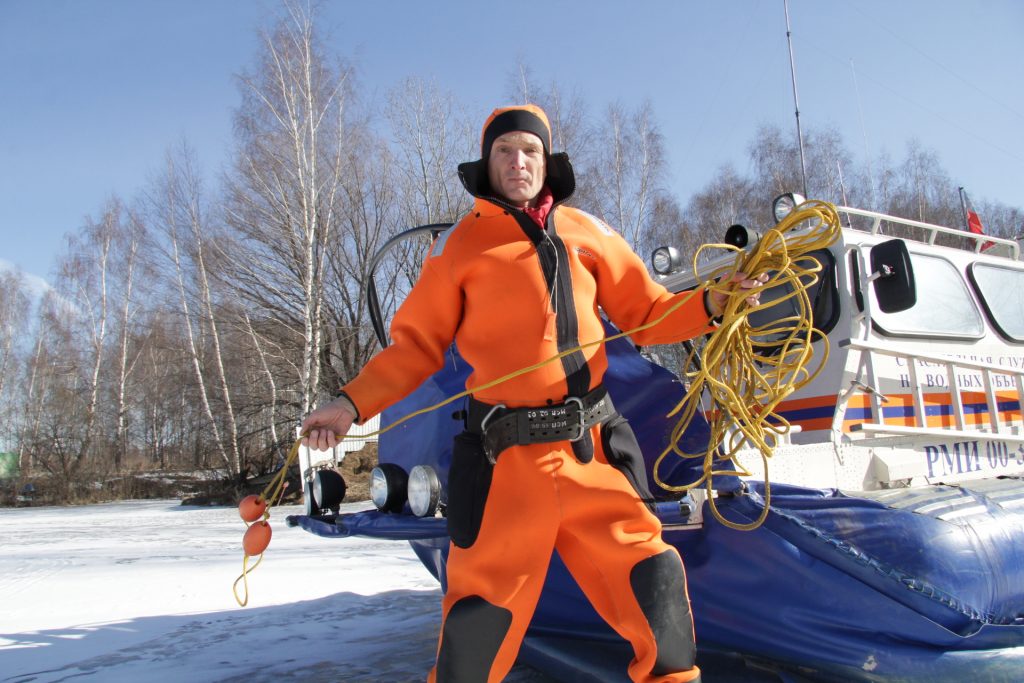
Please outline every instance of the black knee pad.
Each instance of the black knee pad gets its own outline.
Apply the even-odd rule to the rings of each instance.
[[[493,605],[479,596],[469,596],[456,602],[449,611],[444,625],[436,670],[438,683],[445,683],[486,681],[498,651],[507,634],[512,622],[512,612],[507,609]]]
[[[665,675],[694,668],[696,651],[693,627],[686,590],[686,580],[682,564],[675,552],[668,550],[639,562],[631,571],[630,580],[635,597],[649,624],[654,636],[657,650],[657,657],[652,673],[656,675]]]

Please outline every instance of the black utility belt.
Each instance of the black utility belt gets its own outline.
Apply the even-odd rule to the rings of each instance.
[[[502,404],[495,405],[483,403],[470,396],[466,430],[481,434],[486,457],[493,464],[499,454],[510,446],[561,441],[579,441],[594,425],[604,422],[616,413],[610,397],[602,385],[582,397],[570,397],[562,403],[537,407],[508,408]]]

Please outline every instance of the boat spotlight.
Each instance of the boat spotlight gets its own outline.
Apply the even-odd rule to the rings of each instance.
[[[725,243],[741,249],[751,246],[756,245],[760,239],[760,235],[755,231],[751,230],[740,224],[734,224],[727,229],[724,239]]]
[[[318,469],[313,475],[311,490],[314,504],[320,511],[331,510],[336,512],[344,498],[346,491],[346,485],[343,477],[335,469]]]
[[[682,259],[680,253],[676,248],[669,246],[663,246],[655,249],[652,254],[651,261],[654,271],[658,274],[664,276],[674,272],[679,269],[682,264]]]
[[[772,210],[774,219],[776,223],[780,222],[794,210],[798,206],[802,204],[806,201],[805,197],[797,193],[785,193],[775,198],[772,204]]]
[[[408,482],[408,498],[411,510],[416,517],[433,517],[438,509],[440,500],[441,486],[439,478],[436,472],[432,467],[425,465],[416,465],[410,472]]]
[[[404,469],[394,463],[383,463],[372,469],[370,481],[370,494],[372,502],[382,512],[401,512],[407,499],[408,476]]]

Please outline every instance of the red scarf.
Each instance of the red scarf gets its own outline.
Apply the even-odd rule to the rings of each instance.
[[[544,228],[548,214],[553,206],[553,195],[549,188],[545,184],[537,197],[537,202],[535,207],[527,207],[523,209],[526,213],[539,227]]]

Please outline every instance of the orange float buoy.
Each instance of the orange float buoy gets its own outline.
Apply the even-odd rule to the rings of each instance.
[[[247,556],[257,556],[263,553],[269,544],[272,534],[270,525],[265,521],[260,521],[251,525],[243,536],[243,549]]]
[[[264,514],[267,508],[267,501],[260,496],[254,495],[249,495],[242,500],[239,504],[239,513],[242,519],[247,522],[254,522]]]

